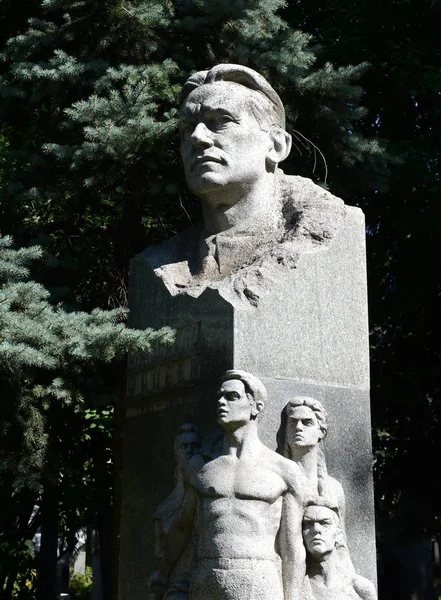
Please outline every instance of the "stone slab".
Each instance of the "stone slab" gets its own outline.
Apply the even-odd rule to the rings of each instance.
[[[269,447],[275,448],[275,436],[283,407],[293,394],[311,395],[321,401],[330,415],[330,430],[325,449],[329,473],[341,482],[346,493],[347,507],[346,527],[351,554],[358,573],[376,582],[376,568],[370,434],[368,328],[364,234],[364,219],[360,210],[348,207],[343,225],[329,245],[318,250],[301,253],[293,268],[282,264],[252,271],[249,278],[249,294],[239,293],[226,284],[207,288],[198,298],[185,294],[172,296],[150,266],[146,252],[135,258],[132,265],[130,299],[132,325],[139,328],[169,326],[177,329],[177,341],[173,347],[156,351],[147,362],[132,356],[129,363],[125,429],[124,433],[120,579],[120,600],[145,598],[149,574],[154,570],[152,517],[155,507],[170,493],[173,483],[173,441],[176,430],[183,422],[194,422],[204,436],[214,431],[217,383],[227,369],[237,368],[248,371],[262,379],[267,386],[270,400],[266,416],[260,425],[260,437]]]

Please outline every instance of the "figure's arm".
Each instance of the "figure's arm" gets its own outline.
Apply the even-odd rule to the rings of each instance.
[[[338,507],[339,509],[340,525],[346,538],[346,527],[345,523],[346,511],[346,503],[344,491],[342,485],[336,479],[336,492]]]
[[[285,495],[283,500],[281,526],[279,534],[279,549],[282,560],[282,576],[285,600],[300,600],[305,575],[306,565],[305,566],[306,552],[303,544],[302,533],[302,527],[303,507],[301,503],[289,489]]]
[[[196,492],[192,487],[188,487],[185,494],[182,507],[179,513],[171,525],[164,541],[163,553],[161,558],[159,570],[154,573],[150,580],[150,588],[152,592],[159,593],[165,593],[166,587],[173,569],[188,544],[193,528],[198,499]]]

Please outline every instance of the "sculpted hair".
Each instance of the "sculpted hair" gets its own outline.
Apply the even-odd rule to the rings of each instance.
[[[319,496],[306,502],[304,509],[304,514],[309,507],[323,507],[329,509],[331,512],[334,522],[338,527],[339,533],[336,545],[336,548],[342,548],[347,549],[345,538],[343,531],[341,527],[341,517],[339,509],[337,505],[333,500],[328,497],[324,496]],[[349,561],[350,568],[353,568],[352,564],[349,557],[345,556],[344,559]]]
[[[187,80],[182,89],[180,101],[181,105],[192,91],[203,85],[206,85],[220,81],[228,82],[244,86],[252,92],[249,97],[250,105],[255,117],[263,129],[266,126],[275,126],[285,129],[286,125],[285,112],[283,104],[279,96],[265,78],[255,71],[242,65],[230,64],[220,64],[209,70],[204,71],[200,71],[194,74]]]
[[[311,498],[306,502],[304,510],[305,510],[309,507],[315,506],[328,508],[333,511],[338,519],[340,519],[340,512],[337,503],[330,498],[326,496],[318,496],[314,498]]]
[[[328,416],[326,411],[321,402],[313,398],[309,397],[298,396],[290,400],[283,409],[281,419],[281,425],[277,434],[277,444],[278,442],[277,452],[281,454],[287,458],[292,459],[289,441],[287,438],[287,432],[288,420],[296,407],[305,406],[311,409],[315,415],[320,428],[323,434],[322,441],[326,437],[328,430]],[[328,475],[325,456],[323,451],[319,445],[317,452],[317,468],[318,492],[319,496],[326,496],[327,490],[327,479]]]
[[[235,379],[241,381],[245,388],[247,395],[250,396],[255,403],[260,402],[264,407],[268,398],[266,389],[262,382],[256,377],[250,373],[240,370],[229,370],[223,375],[222,382]]]

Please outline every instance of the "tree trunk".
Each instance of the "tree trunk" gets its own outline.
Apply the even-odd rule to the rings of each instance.
[[[44,487],[43,500],[41,510],[41,542],[39,560],[38,587],[37,588],[37,600],[57,600],[57,565],[58,543],[58,508],[57,487],[48,485]]]

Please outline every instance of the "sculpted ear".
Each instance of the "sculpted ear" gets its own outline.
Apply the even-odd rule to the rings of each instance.
[[[256,401],[255,401],[251,412],[252,416],[256,417],[262,412],[264,408],[264,404],[262,401],[258,400]]]
[[[345,537],[343,532],[341,528],[339,527],[337,532],[336,539],[336,544],[335,544],[337,548],[340,547],[345,547]]]
[[[275,167],[281,162],[287,158],[290,152],[292,143],[292,139],[290,134],[280,127],[272,126],[269,132],[269,135],[272,143],[267,156],[268,163],[273,167]]]

